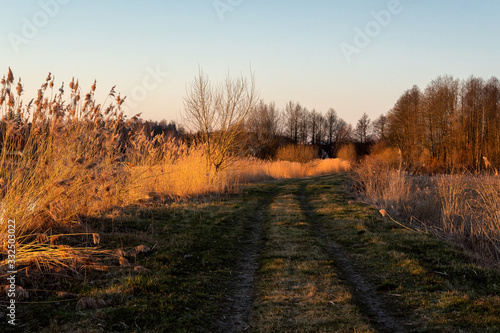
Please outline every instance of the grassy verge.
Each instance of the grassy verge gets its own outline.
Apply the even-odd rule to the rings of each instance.
[[[258,208],[261,197],[266,196],[269,189],[265,186],[254,186],[245,194],[218,201],[173,204],[169,207],[133,208],[126,209],[124,217],[96,220],[94,224],[101,227],[101,243],[111,248],[121,248],[123,252],[121,264],[130,267],[113,268],[106,272],[95,272],[86,276],[84,281],[75,281],[58,286],[49,297],[42,297],[18,304],[19,310],[17,315],[20,331],[39,332],[160,332],[214,332],[221,317],[235,264],[238,260],[241,243],[245,242],[248,226]],[[144,244],[150,250],[138,254],[133,249]]]
[[[352,202],[340,185],[346,182],[342,176],[336,175],[309,182],[306,191],[321,220],[328,237],[341,245],[353,261],[392,307],[392,311],[405,321],[413,332],[497,332],[500,325],[500,278],[498,271],[477,266],[471,262],[461,249],[443,242],[431,235],[407,230],[383,217],[373,208]]]
[[[387,162],[376,155],[367,157],[357,165],[353,172],[357,190],[363,201],[368,202],[387,211],[391,215],[419,229],[428,231],[458,245],[463,248],[481,264],[500,268],[500,216],[498,212],[500,208],[500,178],[492,173],[472,174],[465,171],[447,174],[429,175],[415,175],[395,169]]]
[[[340,273],[339,266],[348,260],[350,265],[373,289],[374,296],[408,332],[497,332],[500,325],[500,278],[497,271],[480,267],[472,263],[460,248],[443,243],[432,235],[407,230],[382,216],[373,208],[354,202],[345,191],[346,175],[334,175],[249,186],[242,193],[218,200],[177,203],[166,207],[129,207],[116,217],[104,216],[92,223],[98,233],[103,247],[122,250],[108,271],[88,273],[83,279],[77,280],[47,273],[42,282],[26,287],[30,297],[17,303],[18,331],[25,332],[198,332],[237,331],[223,325],[225,318],[236,315],[228,310],[237,280],[238,268],[249,242],[260,246],[259,269],[256,273],[255,286],[247,296],[254,299],[246,331],[261,332],[367,332],[382,331],[352,291],[352,282]],[[345,260],[337,260],[329,253],[327,243],[335,243],[345,254]],[[255,221],[262,221],[262,238],[258,241],[249,239],[255,234]],[[5,315],[0,326],[0,330],[6,327]]]

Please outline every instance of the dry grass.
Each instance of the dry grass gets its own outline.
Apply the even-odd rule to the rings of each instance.
[[[493,261],[497,264],[500,263],[500,180],[499,176],[483,175],[476,176],[460,174],[451,176],[443,176],[438,178],[438,193],[442,206],[442,229],[455,240],[479,256],[483,256]]]
[[[265,232],[265,249],[262,260],[257,287],[257,295],[251,320],[251,326],[257,332],[373,332],[358,308],[354,303],[350,291],[342,282],[327,255],[322,249],[321,244],[311,233],[310,226],[297,198],[298,185],[284,185],[280,195],[276,197],[270,207]]]
[[[303,144],[299,145],[290,144],[290,145],[279,147],[276,154],[276,159],[282,161],[296,162],[303,163],[308,163],[312,161],[316,158],[317,154],[317,149],[313,146]]]
[[[355,146],[353,143],[349,143],[342,146],[339,150],[337,154],[337,157],[341,159],[347,161],[351,161],[349,162],[354,163],[356,162],[358,158]]]
[[[355,179],[365,200],[385,210],[391,216],[405,220],[414,228],[433,232],[448,240],[460,245],[485,264],[500,265],[500,177],[492,175],[475,175],[463,173],[459,174],[432,176],[419,175],[413,176],[407,173],[393,169],[386,163],[369,156],[355,171]]]
[[[56,246],[53,242],[37,244],[37,235],[81,232],[85,230],[80,217],[96,214],[110,207],[123,204],[128,183],[127,171],[120,162],[123,158],[120,145],[122,129],[131,126],[133,122],[125,122],[120,109],[123,99],[112,90],[108,96],[116,100],[107,106],[96,104],[94,100],[95,83],[82,101],[78,82],[72,81],[69,85],[70,91],[66,101],[63,86],[58,92],[54,90],[54,80],[50,74],[40,89],[35,100],[26,105],[22,101],[22,87],[19,80],[16,96],[12,91],[14,80],[11,70],[1,83],[0,97],[2,114],[1,129],[2,148],[0,155],[0,219],[1,248],[5,249],[7,242],[8,220],[15,220],[16,248],[16,262],[19,266],[27,262],[32,266],[49,268],[52,262],[58,271],[62,261],[57,257],[69,257],[74,261],[82,260],[84,251],[69,251]]]
[[[239,184],[271,179],[291,178],[346,170],[350,165],[337,160],[315,161],[305,164],[286,162],[266,162],[250,159],[241,160],[230,169],[216,172],[208,165],[204,145],[188,145],[178,140],[159,135],[153,137],[139,129],[142,121],[137,115],[126,121],[120,108],[124,100],[112,89],[102,105],[94,100],[95,82],[87,94],[82,93],[78,81],[73,80],[69,85],[69,93],[64,91],[68,87],[54,88],[54,79],[50,74],[38,92],[38,97],[28,104],[23,103],[21,81],[15,84],[13,74],[10,70],[0,83],[0,143],[0,247],[4,255],[0,260],[5,265],[8,228],[8,220],[16,220],[16,264],[28,267],[59,271],[64,267],[91,267],[90,257],[98,257],[99,250],[91,237],[71,236],[64,237],[64,245],[54,242],[39,242],[39,234],[55,240],[54,235],[70,235],[88,233],[87,219],[112,209],[159,198],[178,199],[237,190]],[[84,261],[84,265],[71,264]],[[70,250],[59,245],[71,246]]]
[[[238,182],[243,183],[249,183],[267,180],[282,179],[301,178],[309,176],[317,176],[321,175],[347,171],[351,169],[351,163],[338,159],[314,160],[308,163],[304,163],[284,161],[265,161],[254,159],[246,159],[239,162],[232,171],[237,175]]]

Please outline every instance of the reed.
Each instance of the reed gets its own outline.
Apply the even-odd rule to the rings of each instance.
[[[353,176],[359,192],[362,196],[363,200],[375,205],[385,213],[398,219],[403,220],[411,227],[418,230],[435,233],[445,240],[455,243],[467,250],[471,255],[484,264],[496,266],[500,265],[500,178],[492,174],[480,174],[460,173],[441,175],[414,175],[392,168],[388,163],[373,157],[367,157],[355,170]]]
[[[95,101],[96,82],[87,93],[82,93],[78,81],[72,80],[67,87],[55,88],[54,78],[49,74],[39,90],[36,98],[26,105],[23,100],[23,87],[20,79],[15,83],[11,69],[0,82],[0,140],[2,144],[0,154],[0,270],[5,267],[8,242],[8,220],[16,220],[16,261],[27,270],[60,271],[71,266],[76,270],[98,266],[99,253],[109,253],[99,248],[99,234],[89,234],[88,217],[96,216],[115,208],[160,199],[177,200],[215,193],[236,192],[240,184],[265,180],[309,176],[347,170],[350,164],[337,160],[313,161],[302,163],[280,161],[268,162],[252,159],[241,159],[230,168],[217,172],[206,163],[206,148],[201,144],[188,144],[178,139],[144,132],[139,114],[126,121],[121,108],[125,99],[111,89],[103,104]]]

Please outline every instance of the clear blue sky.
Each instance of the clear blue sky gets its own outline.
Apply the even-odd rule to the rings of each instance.
[[[365,112],[374,118],[389,110],[403,91],[416,84],[423,88],[436,76],[448,74],[462,79],[472,75],[484,77],[500,76],[500,2],[496,0],[400,0],[398,5],[392,0],[274,0],[180,0],[172,1],[90,0],[84,1],[70,0],[2,1],[0,16],[0,70],[4,74],[10,65],[16,77],[21,77],[25,85],[27,100],[31,99],[49,71],[54,74],[58,83],[70,81],[74,75],[87,91],[95,78],[102,100],[113,85],[117,85],[116,90],[129,97],[129,115],[141,112],[144,119],[180,119],[186,87],[197,73],[199,65],[214,81],[223,78],[228,72],[232,75],[249,75],[250,67],[255,74],[257,91],[266,102],[274,101],[282,109],[289,100],[297,101],[307,108],[325,112],[331,106],[347,121],[353,123]],[[352,53],[349,62],[341,48],[347,45],[357,48],[357,53]],[[371,13],[383,11],[391,13],[389,17],[383,15],[379,24]],[[149,75],[152,70],[161,72],[155,79]],[[360,29],[365,35],[368,27],[368,39],[358,36]]]

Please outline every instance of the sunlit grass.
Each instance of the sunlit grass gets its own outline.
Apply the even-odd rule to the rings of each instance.
[[[96,83],[84,94],[77,80],[73,80],[68,87],[54,88],[54,77],[50,73],[34,100],[27,104],[23,100],[23,89],[20,80],[15,84],[11,70],[0,82],[0,137],[2,144],[0,153],[0,248],[3,254],[0,258],[0,267],[5,265],[8,242],[8,220],[16,221],[15,234],[17,238],[16,257],[19,268],[60,271],[61,267],[78,268],[93,267],[91,248],[99,259],[99,236],[87,222],[104,214],[115,216],[128,206],[142,207],[151,203],[160,204],[214,194],[237,192],[241,184],[277,179],[300,177],[342,171],[349,168],[349,164],[338,160],[317,160],[304,164],[299,163],[262,161],[243,157],[230,168],[217,172],[208,164],[203,144],[196,144],[163,135],[152,136],[137,115],[126,121],[121,108],[124,99],[112,89],[103,104],[96,103],[95,97]],[[74,234],[91,236],[81,237]]]
[[[310,196],[312,205],[316,211],[323,211],[323,215],[318,216],[324,228],[326,237],[338,242],[348,253],[353,262],[360,267],[379,294],[384,294],[388,302],[388,306],[408,325],[408,332],[497,332],[499,322],[499,303],[498,292],[500,284],[497,270],[479,265],[473,261],[458,247],[442,241],[430,233],[411,231],[396,224],[387,217],[383,218],[375,209],[367,205],[351,202],[342,188],[320,186],[314,181],[307,186],[306,193]],[[334,175],[325,177],[331,184],[343,176]]]
[[[397,218],[404,220],[414,227],[427,232],[432,232],[463,247],[481,263],[491,265],[498,265],[500,260],[500,178],[496,175],[462,173],[430,176],[424,175],[410,175],[409,173],[392,169],[388,164],[374,158],[368,158],[355,169],[354,179],[365,201],[372,203]]]
[[[353,303],[351,293],[338,276],[332,262],[324,252],[320,243],[311,233],[311,228],[300,206],[297,196],[298,186],[282,186],[283,193],[276,198],[269,208],[269,218],[266,222],[265,240],[262,266],[259,273],[258,294],[255,303],[251,326],[263,332],[279,331],[316,332],[369,332],[373,331]]]

